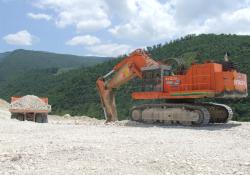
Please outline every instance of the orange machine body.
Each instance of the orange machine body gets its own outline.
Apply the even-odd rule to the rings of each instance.
[[[235,70],[227,71],[223,71],[222,65],[217,63],[204,63],[202,64],[194,64],[187,70],[185,74],[181,75],[162,76],[159,82],[158,87],[160,86],[160,88],[151,89],[149,91],[135,92],[131,94],[134,99],[189,99],[210,97],[225,98],[241,98],[247,96],[247,78],[246,74],[239,73]]]
[[[225,65],[212,62],[208,62],[201,64],[192,64],[189,69],[176,75],[173,75],[172,67],[155,61],[141,49],[137,49],[115,66],[110,72],[103,76],[98,78],[96,84],[101,100],[102,105],[107,122],[118,120],[115,99],[115,94],[113,90],[118,88],[122,85],[137,77],[139,78],[136,86],[141,83],[139,92],[132,92],[132,98],[137,100],[150,99],[154,100],[157,99],[199,99],[208,97],[213,98],[240,98],[247,97],[248,94],[247,89],[247,78],[246,74],[239,73],[236,69],[225,66]]]

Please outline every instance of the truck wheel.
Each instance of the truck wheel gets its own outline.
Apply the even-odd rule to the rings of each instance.
[[[24,115],[22,114],[17,114],[16,119],[22,121],[24,121]]]
[[[35,118],[36,116],[35,121],[35,122],[40,123],[44,122],[42,121],[43,119],[42,114],[36,114]]]
[[[16,119],[16,115],[12,113],[11,115],[11,119]]]
[[[16,119],[22,121],[24,120],[24,115],[20,113],[12,113],[11,115],[11,119]]]
[[[44,114],[43,117],[43,123],[48,123],[48,119],[47,114]]]
[[[38,123],[48,123],[47,115],[45,114],[36,114],[36,120],[34,120]]]

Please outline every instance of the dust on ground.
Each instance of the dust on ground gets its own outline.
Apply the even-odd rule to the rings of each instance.
[[[49,123],[45,124],[29,122],[28,121],[22,122],[10,119],[10,114],[5,110],[0,110],[0,174],[44,174],[48,175],[61,174],[139,174],[145,175],[150,174],[240,174],[250,174],[250,123],[231,122],[225,125],[215,125],[204,127],[193,127],[150,125],[127,121],[116,122],[108,125],[104,125],[104,120],[98,120],[87,117],[53,116],[49,116]]]

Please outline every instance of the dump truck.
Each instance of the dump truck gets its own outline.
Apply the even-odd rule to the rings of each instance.
[[[132,98],[135,100],[152,100],[151,103],[134,106],[131,110],[131,120],[142,122],[147,122],[151,123],[158,122],[171,124],[172,123],[177,124],[201,126],[211,123],[225,123],[233,118],[233,111],[228,105],[209,102],[202,102],[198,99],[213,99],[217,98],[228,99],[238,99],[248,97],[247,79],[247,75],[238,71],[226,58],[223,64],[209,60],[203,63],[194,63],[185,70],[174,73],[170,65],[163,64],[154,60],[143,49],[137,49],[119,63],[107,74],[98,78],[96,82],[97,87],[100,97],[106,120],[106,122],[118,121],[118,117],[115,100],[115,89],[137,77],[141,80],[136,84],[140,86],[139,91],[132,92]],[[153,103],[155,100],[161,100],[161,103]]]
[[[25,95],[27,96],[19,97],[15,96],[11,97],[11,102],[9,110],[11,113],[11,119],[16,119],[22,121],[26,121],[24,120],[31,121],[41,123],[48,123],[48,113],[51,112],[51,105],[48,104],[48,98],[43,98],[32,95]]]

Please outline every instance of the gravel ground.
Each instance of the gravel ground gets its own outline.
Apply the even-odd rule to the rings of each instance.
[[[86,117],[80,118],[49,116],[49,124],[42,124],[30,122],[22,122],[15,120],[10,120],[8,112],[0,110],[0,174],[44,174],[48,175],[63,174],[141,174],[145,175],[150,174],[209,174],[213,175],[220,174],[250,174],[250,123],[231,122],[225,125],[217,125],[202,127],[160,126],[147,125],[126,121],[118,122],[108,125],[104,125],[102,121],[97,120]]]

